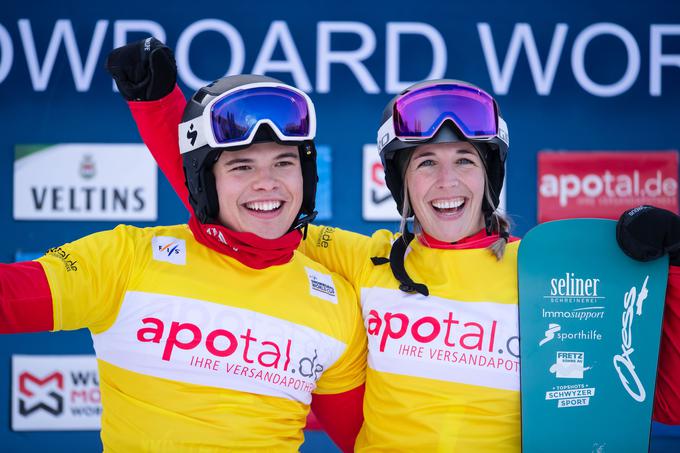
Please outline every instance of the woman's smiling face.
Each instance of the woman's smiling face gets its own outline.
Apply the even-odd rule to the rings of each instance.
[[[482,204],[485,194],[485,169],[482,160],[474,146],[466,141],[453,143],[429,144],[418,146],[415,150],[406,171],[405,176],[410,203],[415,214],[424,231],[429,235],[443,242],[455,242],[480,231],[484,225],[484,218],[482,212]]]

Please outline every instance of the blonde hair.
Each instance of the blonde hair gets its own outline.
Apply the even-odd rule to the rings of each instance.
[[[508,217],[498,212],[492,200],[492,195],[486,170],[484,172],[485,187],[484,192],[485,199],[487,203],[493,209],[492,213],[487,221],[486,215],[482,213],[485,218],[485,228],[488,228],[490,233],[499,233],[499,238],[486,248],[495,255],[496,259],[500,261],[503,257],[509,238],[511,223]],[[411,206],[406,173],[411,161],[415,147],[410,153],[402,171],[403,191],[403,205],[399,230],[404,238],[407,228],[409,215],[412,211]],[[413,210],[413,232],[416,236],[423,231],[422,227]],[[482,161],[486,167],[484,158]]]

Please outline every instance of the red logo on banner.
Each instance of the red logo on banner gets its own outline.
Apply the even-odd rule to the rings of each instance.
[[[63,412],[64,403],[62,395],[54,391],[50,391],[48,394],[43,396],[45,398],[49,397],[52,406],[39,398],[37,402],[33,401],[32,406],[24,397],[19,398],[19,414],[23,416],[27,416],[38,410],[44,410],[56,416]],[[56,387],[60,390],[64,390],[64,380],[63,375],[59,372],[55,372],[43,379],[37,377],[27,372],[25,372],[19,375],[19,392],[27,397],[31,400],[36,396],[28,387],[28,381],[38,387],[44,387],[52,381],[56,381]]]
[[[640,152],[562,152],[541,151],[538,155],[538,222],[542,222],[567,218],[588,217],[616,219],[627,209],[642,204],[654,205],[678,213],[678,151]]]

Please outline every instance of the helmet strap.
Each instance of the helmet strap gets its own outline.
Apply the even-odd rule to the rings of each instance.
[[[308,214],[316,216],[315,207],[315,201],[318,181],[317,164],[317,152],[314,144],[311,140],[303,143],[298,146],[301,170],[303,178],[303,196],[301,208],[301,214]],[[309,221],[314,218],[313,216]]]
[[[317,211],[314,211],[310,214],[302,214],[302,216],[298,215],[298,218],[293,223],[287,232],[295,231],[294,230],[302,229],[304,235],[303,239],[306,238],[307,228],[309,224],[315,219],[318,213]]]
[[[487,235],[491,235],[493,232],[493,213],[488,209],[483,209],[484,213],[485,230],[487,234]]]
[[[490,235],[494,233],[493,228],[494,219],[493,212],[485,208],[484,212],[485,226],[486,235]],[[501,238],[507,243],[509,242],[509,237],[510,237],[509,233],[503,226],[499,226],[499,230],[498,233]]]
[[[390,267],[394,276],[400,283],[399,289],[404,292],[411,293],[418,293],[424,296],[429,296],[429,290],[425,284],[414,282],[410,277],[405,269],[404,262],[407,248],[413,240],[415,236],[407,228],[403,236],[395,240],[392,245],[389,258]],[[376,259],[372,261],[376,264]]]

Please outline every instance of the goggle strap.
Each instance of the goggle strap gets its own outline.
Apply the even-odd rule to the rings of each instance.
[[[378,131],[377,144],[379,152],[386,146],[395,139],[396,135],[394,124],[394,117],[390,116],[383,124]]]
[[[180,147],[180,153],[183,154],[207,145],[207,138],[204,132],[202,122],[202,117],[198,117],[193,120],[178,124],[178,135]]]
[[[498,132],[497,134],[498,138],[502,141],[509,147],[509,136],[507,124],[503,118],[499,116],[497,116],[498,124]]]

